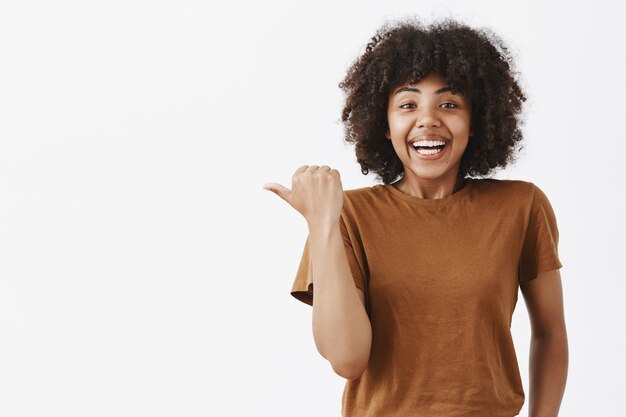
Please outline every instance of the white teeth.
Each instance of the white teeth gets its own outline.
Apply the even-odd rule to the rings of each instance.
[[[443,141],[434,141],[426,140],[422,141],[413,142],[412,145],[413,146],[415,147],[420,146],[436,146],[445,145],[445,142]]]
[[[417,152],[424,155],[433,155],[442,151],[443,150],[433,149],[420,149],[418,150],[416,149]]]

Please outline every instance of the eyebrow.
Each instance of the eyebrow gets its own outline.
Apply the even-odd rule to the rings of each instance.
[[[420,93],[421,95],[421,91],[417,88],[413,87],[404,87],[399,89],[393,94],[395,95],[399,93],[404,91]],[[451,88],[448,85],[447,87],[443,87],[435,91],[435,94],[440,94],[446,92],[452,92]]]

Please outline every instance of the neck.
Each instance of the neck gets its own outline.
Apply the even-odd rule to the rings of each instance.
[[[423,199],[439,199],[444,198],[462,189],[467,183],[467,179],[459,177],[455,177],[450,180],[443,180],[439,178],[435,179],[421,178],[414,176],[407,177],[405,172],[405,176],[400,180],[392,185],[404,193]]]

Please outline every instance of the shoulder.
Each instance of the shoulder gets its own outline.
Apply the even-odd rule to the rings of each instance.
[[[535,187],[534,183],[529,181],[513,179],[506,179],[484,178],[479,178],[477,179],[472,179],[475,185],[482,187],[487,187],[501,192],[505,191],[514,192],[525,192],[532,191],[533,187]]]
[[[344,190],[344,195],[351,197],[358,197],[376,193],[376,189],[380,186],[379,185],[375,185],[373,186],[369,186],[351,189],[348,189]]]
[[[344,190],[344,198],[342,212],[344,221],[351,223],[358,223],[361,221],[366,221],[378,218],[388,205],[394,202],[385,191],[382,185],[371,186]]]
[[[371,186],[351,189],[344,190],[344,201],[355,204],[370,203],[370,204],[375,203],[380,201],[382,186],[380,185]]]
[[[538,187],[532,182],[523,180],[507,179],[481,178],[483,179],[473,179],[473,185],[477,192],[499,199],[504,199],[510,201],[522,202],[523,201],[528,202],[532,200]]]
[[[553,213],[552,203],[544,191],[536,184],[532,182],[523,180],[480,179],[476,181],[475,188],[486,198],[481,202],[486,205],[506,207],[510,208],[514,207],[526,214],[526,217],[542,212],[547,213]]]

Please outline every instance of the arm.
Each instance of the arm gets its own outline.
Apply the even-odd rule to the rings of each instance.
[[[292,190],[276,183],[264,184],[265,188],[275,193],[304,216],[309,227],[309,253],[311,260],[311,279],[313,286],[313,332],[316,346],[321,355],[330,362],[335,372],[344,378],[353,379],[359,377],[367,366],[369,359],[372,340],[371,324],[365,308],[364,295],[355,285],[345,248],[340,226],[340,222],[344,196],[339,172],[325,165],[321,167],[304,165],[297,169],[292,178]]]
[[[346,379],[354,379],[360,376],[366,367],[369,359],[372,337],[371,325],[365,309],[364,295],[355,285],[349,266],[340,229],[339,221],[335,222],[311,225],[309,235],[314,289],[313,306],[313,332],[316,346],[321,355],[330,362],[335,372]]]
[[[566,384],[568,368],[568,345],[563,306],[561,279],[559,270],[539,273],[536,278],[520,285],[521,290],[528,310],[532,331],[530,351],[530,386],[529,417],[557,417]]]

